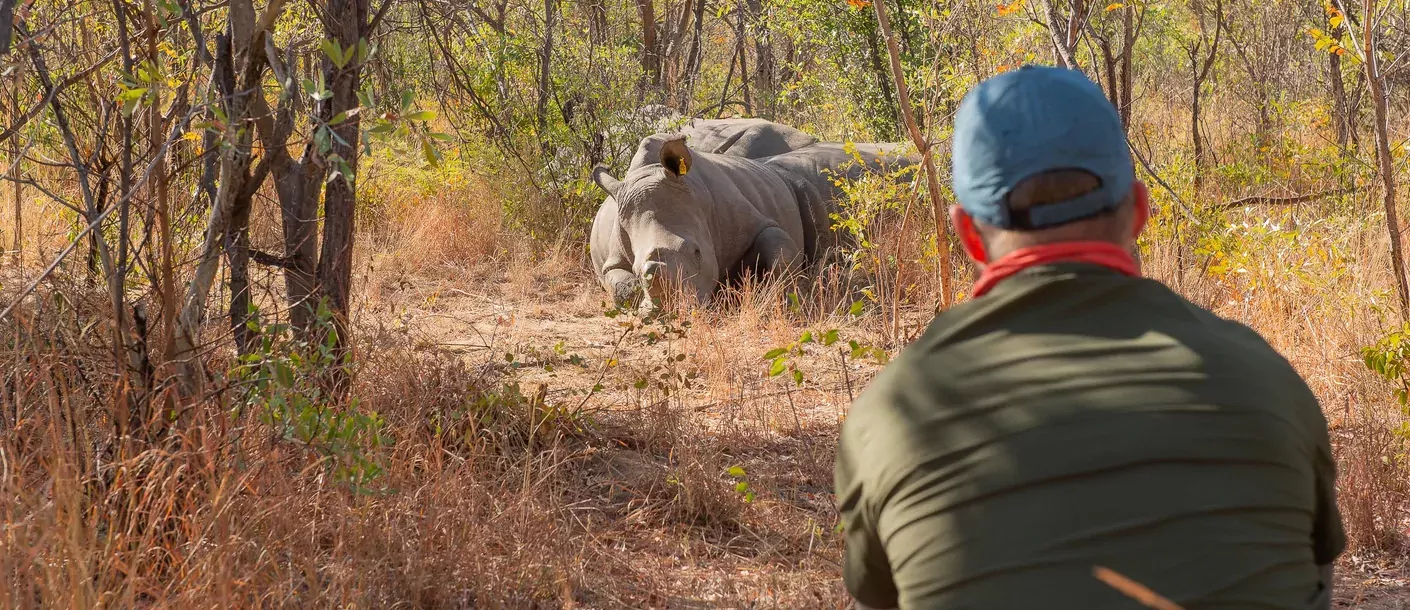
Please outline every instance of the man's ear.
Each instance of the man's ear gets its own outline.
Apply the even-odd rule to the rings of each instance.
[[[610,195],[615,197],[620,188],[622,183],[611,175],[605,166],[600,165],[595,167],[592,173],[592,179],[599,187]]]
[[[982,267],[989,263],[987,249],[973,219],[958,205],[952,205],[950,209],[950,219],[963,248],[972,261]]]
[[[685,142],[684,136],[666,141],[662,146],[660,156],[660,162],[663,167],[677,177],[681,177],[687,174],[693,162],[691,153]]]
[[[1151,212],[1150,201],[1150,194],[1148,186],[1140,180],[1136,180],[1133,185],[1133,198],[1135,206],[1131,239],[1137,238],[1143,230],[1149,220]]]

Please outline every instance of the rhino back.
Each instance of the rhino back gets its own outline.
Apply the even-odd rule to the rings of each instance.
[[[857,143],[852,146],[858,156],[849,153],[845,144],[827,142],[764,159],[762,163],[780,173],[793,182],[805,220],[817,235],[813,255],[820,256],[825,249],[841,244],[841,237],[832,231],[832,215],[838,212],[840,199],[846,194],[836,182],[839,178],[856,181],[868,172],[893,171],[916,163],[919,159],[913,155],[901,155],[902,145],[869,143]],[[859,155],[863,163],[857,163]]]
[[[786,232],[802,247],[806,241],[803,220],[793,187],[775,171],[753,160],[697,152],[695,165],[686,177],[699,204],[711,206],[711,232],[720,269],[728,269],[740,261],[752,245],[755,237],[768,226],[777,226]]]

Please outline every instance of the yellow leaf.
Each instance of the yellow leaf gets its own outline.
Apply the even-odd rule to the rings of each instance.
[[[1320,29],[1314,28],[1309,28],[1308,33],[1315,37],[1320,38],[1324,37],[1325,35]]]
[[[1106,6],[1104,10],[1108,12],[1119,9],[1125,7],[1125,3],[1115,2]]]
[[[1344,19],[1342,15],[1339,14],[1332,17],[1329,21],[1330,27],[1334,29],[1339,27],[1343,23]]]
[[[1024,0],[1015,0],[1009,4],[999,3],[997,7],[997,15],[1001,17],[1016,13],[1022,6]]]

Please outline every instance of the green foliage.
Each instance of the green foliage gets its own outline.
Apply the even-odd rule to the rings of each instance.
[[[763,355],[762,359],[770,362],[768,373],[769,377],[779,377],[787,372],[795,385],[800,386],[805,382],[805,376],[798,359],[805,354],[805,346],[831,347],[843,339],[838,329],[833,328],[816,333],[810,330],[802,333],[798,339],[786,345],[770,349]],[[847,340],[847,350],[841,350],[844,360],[849,357],[855,360],[869,358],[882,365],[888,363],[889,357],[883,349],[861,343],[855,340]],[[860,316],[864,307],[860,300],[852,304],[849,313],[852,317]]]
[[[234,386],[242,389],[236,403],[236,415],[252,410],[261,422],[271,427],[276,438],[306,448],[322,456],[335,479],[349,485],[356,491],[364,491],[383,473],[377,453],[392,441],[383,434],[384,422],[376,412],[363,412],[355,399],[343,404],[329,389],[328,371],[344,366],[337,356],[337,330],[326,303],[319,306],[314,336],[323,336],[322,342],[312,343],[292,336],[286,324],[261,325],[253,314],[248,327],[259,337],[257,350],[240,357],[230,376]]]
[[[747,479],[747,474],[744,468],[738,465],[735,465],[728,468],[726,473],[734,482],[734,489],[736,493],[740,494],[746,503],[750,503],[754,502],[756,495]]]
[[[660,359],[638,370],[631,387],[636,390],[654,389],[669,397],[682,391],[692,389],[698,376],[697,370],[685,364],[687,357],[685,353],[677,351],[679,345],[686,337],[692,322],[688,320],[681,320],[678,313],[672,309],[662,307],[658,304],[645,311],[617,308],[608,309],[604,315],[614,320],[622,331],[618,345],[631,334],[648,346],[665,345],[667,349]],[[607,364],[614,367],[619,363],[614,359],[610,359]]]

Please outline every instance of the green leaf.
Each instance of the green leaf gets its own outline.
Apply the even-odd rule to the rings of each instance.
[[[814,340],[813,333],[810,331],[805,331],[799,339],[799,343],[812,343]]]
[[[746,471],[740,466],[736,465],[732,466],[728,469],[728,475],[736,477],[742,477],[746,476]]]
[[[787,353],[788,350],[785,348],[776,348],[766,353],[763,357],[764,360],[773,360]]]
[[[405,118],[410,120],[425,121],[433,120],[437,116],[435,112],[431,110],[423,110],[408,114]]]
[[[825,346],[829,346],[835,343],[839,340],[839,335],[837,329],[830,329],[823,334],[822,344]]]
[[[414,94],[409,90],[403,92],[401,98],[401,109],[403,113],[409,112],[415,101]]]
[[[369,129],[369,133],[378,135],[392,132],[396,129],[396,125],[389,122],[382,122]]]
[[[422,153],[428,164],[434,167],[439,167],[439,162],[438,155],[436,151],[429,141],[423,140],[422,143]]]
[[[796,385],[801,386],[804,378],[803,373],[799,370],[795,368],[792,372],[792,375]]]
[[[142,87],[138,87],[125,90],[117,96],[117,100],[125,102],[128,101],[134,101],[142,99],[146,95],[150,88]]]
[[[365,63],[370,53],[370,48],[367,42],[366,38],[360,38],[357,45],[357,59],[359,63]]]
[[[849,315],[855,317],[861,315],[864,309],[864,305],[863,301],[859,300],[854,302],[853,302],[849,310]]]
[[[736,492],[741,493],[748,491],[749,487],[748,483],[744,481],[741,481],[736,483],[734,487]]]
[[[339,113],[333,117],[328,121],[328,125],[333,126],[340,124],[348,119],[350,115],[348,111],[344,111]]]
[[[320,45],[321,50],[338,69],[342,69],[345,65],[343,54],[339,44],[335,41],[330,39],[325,39]]]
[[[648,383],[648,379],[642,378],[635,382],[633,387],[639,390],[647,388]]]
[[[782,358],[774,360],[769,373],[770,377],[775,377],[781,375],[786,369],[786,360]]]
[[[449,134],[437,132],[434,132],[427,134],[430,137],[437,140],[446,142],[450,142],[454,141],[454,137]]]

